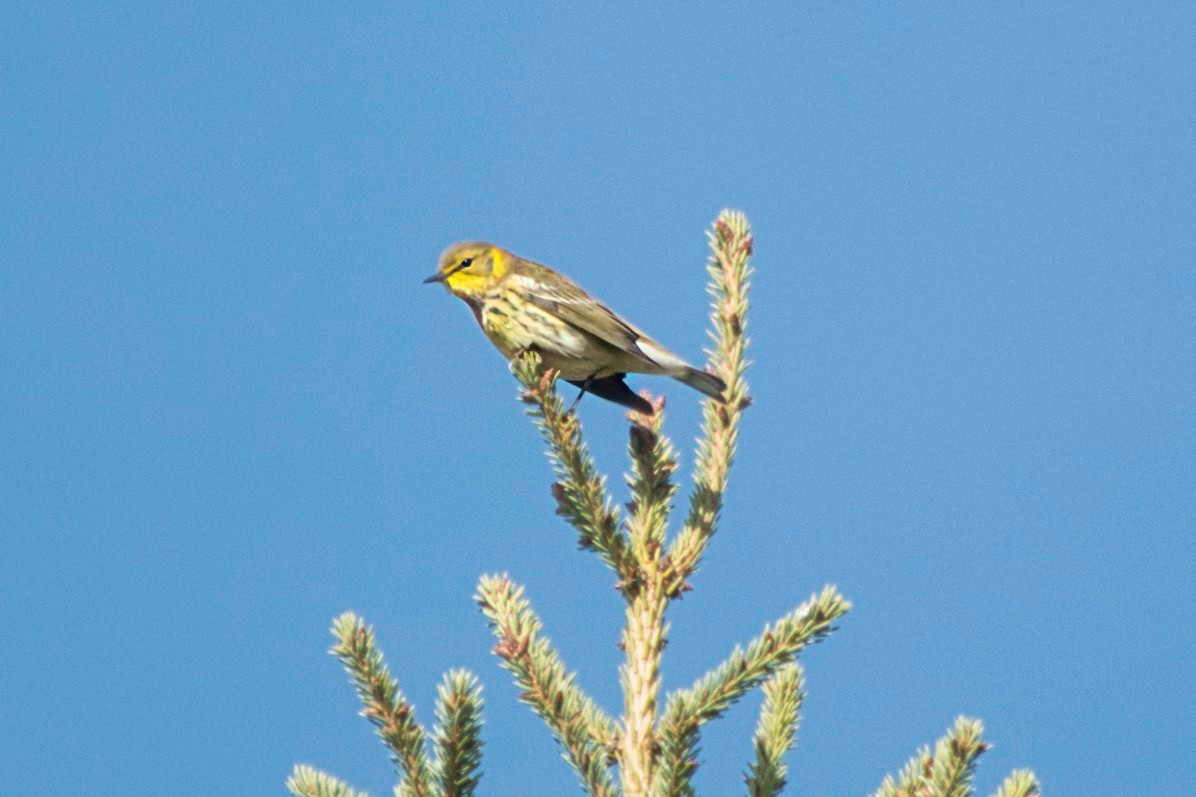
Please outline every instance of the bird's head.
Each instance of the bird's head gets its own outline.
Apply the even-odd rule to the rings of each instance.
[[[472,298],[482,295],[508,272],[513,256],[499,247],[483,242],[472,241],[453,244],[441,256],[436,273],[423,281],[427,283],[442,283],[454,294],[462,298]]]

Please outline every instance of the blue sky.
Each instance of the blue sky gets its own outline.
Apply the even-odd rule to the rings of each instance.
[[[620,607],[609,576],[552,512],[548,467],[508,372],[457,301],[419,282],[448,242],[480,236],[562,269],[680,353],[700,359],[705,315],[703,231],[722,206],[744,209],[756,228],[751,407],[723,522],[692,592],[673,612],[664,683],[680,688],[828,581],[856,603],[835,636],[806,655],[809,695],[790,774],[793,794],[864,794],[963,713],[981,716],[995,745],[979,769],[985,795],[1011,767],[1033,766],[1052,794],[1196,792],[1192,663],[1196,650],[1196,223],[1196,7],[1186,3],[720,4],[578,9],[505,3],[297,5],[19,3],[6,12],[0,74],[0,498],[1,770],[13,794],[280,794],[292,763],[314,763],[377,795],[390,793],[390,766],[328,649],[330,619],[351,608],[374,623],[398,679],[428,721],[440,673],[462,665],[481,675],[487,694],[484,795],[577,793],[571,774],[497,662],[471,594],[481,573],[506,571],[523,584],[582,685],[615,711]],[[758,701],[745,701],[704,735],[701,793],[739,793]],[[619,409],[588,399],[580,410],[596,455],[619,487],[627,432]],[[699,398],[679,385],[639,379],[670,398],[669,430],[690,464]]]

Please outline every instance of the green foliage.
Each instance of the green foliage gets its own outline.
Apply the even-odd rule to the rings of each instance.
[[[1029,770],[1015,770],[1006,779],[996,793],[994,797],[1036,797],[1040,794],[1038,782],[1034,774]]]
[[[716,718],[751,689],[792,661],[799,650],[830,633],[834,620],[846,613],[850,606],[832,587],[826,587],[820,595],[813,597],[769,628],[749,644],[745,652],[737,647],[726,660],[687,690],[682,690],[670,696],[664,715],[661,734],[662,758],[660,777],[654,792],[661,795],[688,795],[693,793],[690,781],[697,766],[697,747],[701,725]]]
[[[297,765],[287,783],[288,790],[298,797],[368,797],[364,792],[357,792],[334,778],[309,766]]]
[[[454,671],[448,674],[440,688],[436,711],[438,723],[434,736],[436,759],[430,759],[426,733],[415,717],[414,708],[402,693],[391,675],[377,646],[374,632],[352,613],[344,613],[333,622],[332,633],[336,642],[329,652],[340,660],[351,677],[364,707],[362,713],[377,729],[378,735],[390,752],[400,778],[395,797],[470,797],[479,779],[482,743],[480,738],[482,702],[480,686],[475,676],[465,671]],[[300,770],[292,777],[291,788],[339,788],[352,795],[352,791],[322,773],[303,768],[305,780],[297,781]],[[341,792],[327,791],[319,794],[337,795]]]
[[[664,544],[672,500],[678,488],[670,479],[678,467],[675,452],[671,443],[661,432],[665,403],[662,397],[655,404],[656,411],[651,417],[630,412],[629,453],[632,465],[631,472],[626,476],[631,496],[628,506],[630,516],[627,522],[629,536],[635,548],[635,558],[641,562],[658,556]]]
[[[987,749],[988,745],[981,740],[982,726],[978,720],[960,717],[949,734],[936,744],[928,785],[930,793],[938,797],[968,797],[972,792],[971,785],[978,757]]]
[[[796,662],[781,666],[763,686],[764,699],[754,739],[755,759],[745,777],[749,797],[776,797],[786,784],[787,767],[783,756],[794,746],[800,710],[803,699],[803,677],[801,667]]]
[[[625,582],[633,577],[632,564],[628,557],[626,536],[620,526],[619,512],[607,494],[605,478],[599,474],[582,438],[579,418],[572,412],[566,410],[564,402],[554,389],[554,375],[548,374],[540,375],[540,357],[532,351],[515,360],[512,365],[513,372],[526,389],[522,399],[532,406],[529,411],[548,444],[553,466],[558,479],[552,486],[552,494],[557,503],[557,514],[563,517],[579,532],[579,548],[597,552],[606,564]]]
[[[482,746],[480,735],[482,723],[481,712],[483,704],[480,684],[475,676],[465,670],[454,670],[447,674],[438,690],[438,698],[436,706],[437,726],[434,733],[436,756],[432,768],[439,786],[439,793],[445,797],[472,797],[479,781]]]
[[[980,721],[960,716],[946,735],[937,742],[933,756],[927,747],[919,751],[903,768],[896,779],[887,776],[874,797],[969,797],[973,794],[972,781],[978,758],[990,747],[982,739],[983,728]],[[1011,774],[997,792],[995,797],[1035,797],[1039,793],[1037,781],[1029,770],[1020,770]]]
[[[804,691],[803,675],[795,659],[806,646],[827,636],[851,605],[829,585],[730,655],[690,687],[671,694],[660,711],[661,664],[668,631],[666,611],[687,589],[718,526],[743,413],[750,403],[746,379],[747,322],[752,234],[743,214],[724,210],[709,233],[711,322],[708,368],[727,384],[722,397],[705,401],[687,515],[670,542],[669,518],[678,487],[671,480],[678,466],[674,447],[663,434],[664,399],[653,400],[653,415],[630,412],[630,499],[625,517],[615,505],[585,443],[578,417],[556,391],[556,375],[531,351],[511,362],[529,413],[546,441],[555,476],[552,490],[558,513],[576,530],[581,549],[595,552],[614,573],[626,608],[620,678],[624,694],[624,716],[617,722],[584,693],[546,635],[522,588],[505,575],[482,577],[475,596],[498,641],[492,650],[521,690],[521,698],[547,725],[585,793],[594,797],[678,797],[693,795],[701,729],[753,689],[763,688],[764,700],[753,742],[755,752],[744,776],[748,797],[777,797],[787,778],[786,754],[794,745]],[[335,621],[333,654],[342,661],[400,776],[396,797],[472,797],[480,779],[482,697],[478,679],[465,671],[451,671],[440,686],[431,741],[386,666],[371,629],[351,613]],[[924,748],[895,777],[887,777],[875,797],[969,797],[976,760],[986,749],[979,722],[961,717],[932,753]],[[309,767],[297,767],[287,786],[301,797],[354,797],[356,793],[338,781]],[[1037,797],[1039,788],[1031,772],[1018,770],[1005,781],[996,797]]]
[[[379,736],[390,750],[392,759],[402,777],[398,793],[403,797],[430,797],[434,792],[432,786],[432,769],[428,758],[423,729],[415,719],[414,708],[400,691],[397,683],[391,676],[376,645],[373,630],[367,627],[353,614],[345,613],[334,622],[332,632],[337,641],[330,652],[339,659],[351,676],[360,698],[365,706],[363,713],[377,728]]]
[[[523,593],[523,588],[513,584],[506,576],[486,576],[480,580],[476,599],[499,641],[493,649],[505,668],[511,672],[522,691],[521,697],[547,724],[588,793],[594,795],[613,795],[618,793],[607,767],[609,745],[615,736],[614,722],[580,689],[549,641],[540,634],[541,624]]]
[[[750,403],[745,375],[746,369],[748,295],[753,238],[746,217],[739,212],[723,211],[708,236],[712,254],[706,267],[711,279],[707,290],[711,298],[711,339],[715,347],[709,351],[708,369],[722,378],[727,386],[723,402],[708,401],[704,403],[703,427],[698,442],[694,483],[687,520],[668,553],[673,566],[667,576],[667,590],[671,597],[678,597],[697,568],[716,527],[737,445],[739,424],[742,412]]]

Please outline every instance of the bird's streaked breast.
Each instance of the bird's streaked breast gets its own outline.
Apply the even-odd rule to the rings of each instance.
[[[503,293],[486,296],[482,311],[482,325],[487,335],[498,349],[508,358],[525,349],[534,348],[547,355],[555,355],[553,359],[561,358],[587,360],[599,353],[586,336],[543,309],[517,298],[513,301]]]

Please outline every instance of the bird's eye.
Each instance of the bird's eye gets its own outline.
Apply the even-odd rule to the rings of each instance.
[[[473,262],[473,258],[464,258],[459,264],[457,268],[462,269],[468,268]]]

